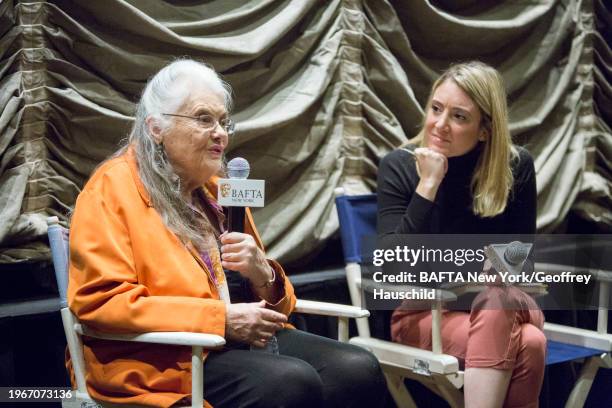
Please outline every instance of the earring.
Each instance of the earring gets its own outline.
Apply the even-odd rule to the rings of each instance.
[[[166,166],[167,164],[167,158],[164,147],[163,142],[161,142],[155,146],[154,156],[157,163],[162,166]]]

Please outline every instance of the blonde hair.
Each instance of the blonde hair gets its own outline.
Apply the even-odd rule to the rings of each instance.
[[[426,105],[426,112],[430,110],[434,92],[443,83],[448,80],[452,81],[464,91],[475,103],[479,108],[481,115],[481,124],[486,130],[488,134],[471,181],[471,188],[473,200],[472,209],[473,213],[481,217],[492,217],[500,214],[505,210],[514,180],[511,167],[512,160],[518,159],[518,151],[512,142],[508,126],[508,117],[506,96],[502,78],[498,71],[482,62],[472,61],[470,62],[453,65],[438,78],[434,83]],[[424,147],[426,142],[424,125],[421,130],[409,143],[418,143]]]

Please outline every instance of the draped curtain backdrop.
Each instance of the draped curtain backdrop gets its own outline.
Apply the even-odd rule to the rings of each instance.
[[[342,186],[351,194],[373,191],[379,158],[417,133],[431,82],[452,62],[477,58],[494,66],[502,72],[509,96],[512,136],[534,154],[538,187],[538,230],[557,231],[570,210],[610,231],[612,227],[610,187],[612,150],[611,55],[609,43],[611,19],[603,0],[532,0],[508,1],[456,0],[326,0],[176,0],[156,1],[0,0],[0,263],[49,260],[45,218],[54,214],[66,222],[78,192],[96,165],[115,150],[130,128],[134,106],[148,77],[177,56],[189,56],[212,64],[234,88],[236,101],[233,115],[238,124],[237,135],[230,142],[228,157],[241,156],[250,160],[253,178],[266,179],[266,206],[254,213],[270,255],[287,263],[313,253],[336,232],[338,224],[334,206],[334,188]]]

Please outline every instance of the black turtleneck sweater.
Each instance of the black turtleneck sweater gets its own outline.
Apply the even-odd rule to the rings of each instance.
[[[415,193],[419,181],[414,157],[400,149],[393,151],[383,158],[379,166],[377,186],[378,206],[378,231],[379,235],[400,234],[452,233],[465,234],[534,234],[536,230],[536,182],[533,160],[525,149],[519,147],[519,156],[511,164],[514,177],[514,182],[505,211],[495,217],[481,218],[472,212],[471,178],[482,150],[480,145],[464,155],[448,159],[448,170],[439,188],[434,203]]]

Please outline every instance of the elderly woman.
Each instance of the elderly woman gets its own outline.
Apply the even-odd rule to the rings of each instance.
[[[501,77],[495,69],[480,62],[453,65],[434,84],[427,104],[423,127],[409,148],[394,150],[381,161],[378,177],[378,230],[382,236],[393,234],[534,234],[536,229],[536,182],[533,162],[528,152],[512,144],[508,127],[506,97]],[[545,338],[542,332],[543,315],[533,300],[517,288],[492,286],[475,298],[471,312],[447,311],[443,312],[441,328],[443,351],[459,358],[465,365],[465,407],[536,407],[544,373]],[[412,305],[406,305],[393,313],[391,330],[394,341],[418,347],[431,349],[432,312],[410,309]],[[503,308],[500,304],[514,306]]]
[[[128,144],[99,166],[78,197],[72,220],[70,250],[69,307],[85,323],[100,330],[112,332],[186,331],[217,334],[226,338],[229,347],[207,353],[204,365],[207,403],[221,407],[255,406],[264,407],[375,406],[387,390],[377,360],[366,350],[285,327],[296,300],[292,286],[279,263],[266,258],[251,216],[247,211],[245,233],[225,232],[223,209],[215,202],[215,176],[222,170],[224,153],[234,126],[228,115],[231,98],[230,87],[208,66],[191,60],[178,60],[165,67],[151,79],[144,89]],[[165,407],[190,398],[190,350],[186,347],[114,342],[85,338],[84,343],[88,391],[94,398],[109,402],[132,403]],[[251,303],[231,303],[224,269],[238,272],[249,285]],[[277,337],[280,355],[249,351],[249,345],[261,347],[273,336]]]

